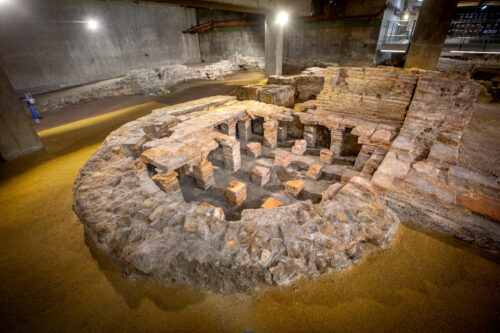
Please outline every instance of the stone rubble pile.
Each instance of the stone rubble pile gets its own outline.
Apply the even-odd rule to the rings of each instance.
[[[261,57],[252,57],[246,56],[236,53],[227,60],[222,60],[211,64],[189,65],[172,65],[162,66],[156,69],[135,69],[131,70],[124,76],[117,79],[105,81],[100,84],[96,84],[90,85],[88,89],[84,87],[78,89],[84,91],[78,95],[59,96],[46,98],[43,97],[37,98],[37,111],[41,112],[54,110],[71,105],[88,102],[110,96],[137,95],[145,95],[160,96],[169,94],[172,87],[180,83],[193,80],[217,80],[234,73],[242,70],[251,71],[262,71],[264,68],[264,59]]]

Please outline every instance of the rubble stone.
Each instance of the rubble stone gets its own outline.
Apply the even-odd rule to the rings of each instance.
[[[237,206],[239,206],[245,201],[247,197],[246,188],[246,184],[238,181],[239,180],[234,180],[229,183],[229,185],[226,189],[226,191],[225,195],[228,201],[229,202]]]
[[[304,182],[301,180],[289,180],[291,181],[287,181],[285,185],[285,192],[289,193],[290,194],[294,197],[297,198],[300,194],[304,188]]]
[[[263,186],[269,182],[270,178],[270,171],[269,169],[262,166],[256,166],[252,169],[251,174],[251,181],[260,186]]]
[[[253,157],[256,158],[261,155],[261,144],[257,142],[251,142],[246,145],[246,150],[248,155]]]
[[[277,208],[283,205],[283,203],[273,198],[268,198],[261,206],[261,208],[269,209],[273,208]]]
[[[311,179],[316,180],[320,178],[322,173],[323,165],[321,164],[311,164],[306,174],[307,177]]]
[[[293,147],[292,148],[292,152],[294,155],[298,155],[300,156],[304,154],[306,150],[307,144],[308,143],[304,140],[295,140],[295,143]]]
[[[321,162],[325,164],[330,164],[333,162],[334,158],[334,153],[332,150],[323,148],[323,149],[320,150],[320,162]]]
[[[290,165],[291,161],[291,153],[285,150],[283,150],[279,149],[281,150],[276,150],[275,155],[275,160],[276,164],[286,167]]]

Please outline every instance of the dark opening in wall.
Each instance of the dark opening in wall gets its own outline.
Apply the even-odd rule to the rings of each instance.
[[[256,118],[251,120],[252,130],[252,132],[258,135],[260,135],[262,136],[264,131],[263,127],[264,119],[260,117],[256,117]]]
[[[361,149],[362,145],[358,143],[358,138],[360,137],[352,134],[351,135],[352,128],[346,128],[344,139],[344,145],[342,153],[343,156],[357,156],[359,153]]]
[[[316,147],[329,149],[330,148],[331,138],[331,131],[326,127],[322,125],[318,125],[316,129],[317,140],[316,141]]]

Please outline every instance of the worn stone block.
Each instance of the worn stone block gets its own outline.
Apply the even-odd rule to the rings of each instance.
[[[261,209],[262,208],[268,209],[275,208],[279,207],[283,205],[283,203],[273,198],[269,198],[261,205]]]
[[[246,150],[248,155],[253,157],[255,158],[261,155],[261,144],[257,142],[251,142],[246,145]]]
[[[496,221],[500,221],[500,201],[483,195],[466,190],[458,190],[456,193],[456,197],[457,203],[476,213],[486,216],[491,219]]]
[[[247,198],[246,188],[246,184],[238,181],[239,180],[234,180],[229,183],[229,185],[226,189],[225,196],[228,201],[236,206],[240,206]]]
[[[331,164],[333,162],[334,158],[334,153],[332,150],[323,148],[320,152],[320,162],[327,164]]]
[[[275,160],[276,164],[286,167],[290,165],[291,161],[291,153],[287,151],[283,150],[277,150],[275,153]]]
[[[261,166],[256,166],[252,169],[251,174],[251,181],[260,186],[263,186],[269,182],[270,178],[270,171],[268,168]]]
[[[290,180],[285,183],[285,192],[292,195],[293,197],[297,198],[300,194],[304,188],[304,182],[301,180]]]
[[[292,148],[292,153],[295,155],[303,155],[305,152],[307,147],[307,143],[306,140],[295,140],[295,143],[293,147]]]
[[[178,174],[177,172],[173,172],[168,174],[160,173],[153,176],[152,179],[156,181],[160,184],[162,189],[167,193],[179,191],[180,190],[180,186],[177,178]]]
[[[316,180],[320,178],[321,177],[323,165],[321,164],[311,164],[306,174],[307,177],[311,179]]]
[[[214,176],[212,163],[205,159],[197,165],[193,166],[193,176],[194,174],[196,184],[201,188],[205,190],[215,186],[215,180]]]

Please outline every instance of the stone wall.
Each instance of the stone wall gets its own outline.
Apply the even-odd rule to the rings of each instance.
[[[402,128],[387,155],[373,177],[373,182],[386,190],[392,206],[405,218],[424,224],[466,240],[472,241],[482,246],[498,249],[500,241],[500,226],[496,221],[500,221],[500,187],[496,178],[471,171],[457,166],[458,149],[463,131],[471,116],[474,104],[480,89],[479,85],[463,76],[433,72],[424,72],[419,80],[411,105]]]
[[[238,54],[235,54],[227,60],[223,60],[212,64],[192,66],[178,65],[163,66],[156,69],[143,69],[133,70],[127,73],[124,77],[113,80],[107,81],[96,86],[92,85],[87,89],[84,87],[79,88],[79,95],[74,95],[60,96],[37,99],[37,111],[41,112],[48,111],[109,96],[134,95],[149,95],[158,96],[165,95],[170,93],[170,88],[179,83],[197,79],[210,80],[216,80],[228,75],[244,69],[253,70],[262,70],[264,66],[262,58],[245,57]]]

